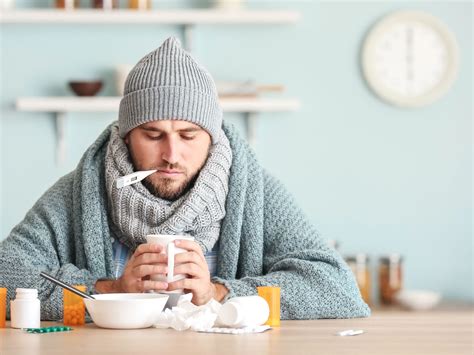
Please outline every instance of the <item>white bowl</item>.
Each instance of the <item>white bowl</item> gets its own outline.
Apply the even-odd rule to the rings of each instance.
[[[151,326],[155,323],[158,316],[163,309],[168,299],[168,295],[147,293],[112,293],[108,294],[101,294],[93,295],[94,299],[84,299],[87,310],[96,325],[103,328],[122,329],[129,329],[146,328]]]
[[[395,295],[395,299],[400,305],[408,309],[413,310],[427,310],[432,308],[438,304],[441,299],[441,295],[439,292],[420,290],[402,290]]]

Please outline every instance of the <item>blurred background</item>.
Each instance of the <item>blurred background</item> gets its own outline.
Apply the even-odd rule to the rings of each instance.
[[[177,36],[218,83],[223,98],[228,104],[224,119],[234,123],[251,142],[262,165],[284,182],[306,214],[326,239],[352,264],[363,269],[359,280],[374,304],[379,300],[380,275],[384,273],[380,258],[389,255],[389,266],[402,271],[398,278],[402,288],[440,292],[445,300],[474,302],[473,285],[472,188],[473,2],[389,1],[196,1],[124,1],[63,1],[3,0],[0,39],[1,53],[0,92],[0,240],[4,239],[36,201],[58,178],[74,169],[86,149],[117,115],[114,111],[126,68],[160,45],[169,36]],[[417,11],[434,17],[452,36],[438,39],[446,45],[439,57],[447,64],[438,69],[428,57],[427,63],[435,68],[435,78],[442,78],[445,71],[449,82],[440,86],[438,95],[423,103],[420,92],[391,100],[383,87],[385,71],[379,66],[395,66],[413,56],[382,32],[374,34],[376,23],[399,11]],[[154,19],[152,14],[174,10],[210,10],[224,11],[219,23],[167,24]],[[68,85],[71,80],[100,80],[103,85],[94,98],[109,100],[67,103],[62,98],[78,98]],[[93,21],[90,12],[80,16],[84,23],[73,17],[60,24],[61,13],[91,9],[93,5],[118,8],[93,10],[105,15]],[[389,52],[363,55],[370,35]],[[113,11],[135,12],[139,17],[108,24]],[[244,23],[254,10],[261,15],[252,23]],[[202,14],[190,13],[188,21],[200,21]],[[250,11],[236,17],[243,23],[233,23],[235,11]],[[46,16],[37,15],[40,10],[57,11]],[[211,12],[207,21],[216,22],[216,16]],[[448,59],[457,54],[458,61],[450,64]],[[439,83],[434,79],[426,87],[436,87]],[[401,256],[400,267],[394,255]],[[77,5],[76,9],[57,9]],[[128,10],[141,5],[145,8]]]

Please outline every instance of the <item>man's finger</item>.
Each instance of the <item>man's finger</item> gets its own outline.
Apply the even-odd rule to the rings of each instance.
[[[205,260],[195,252],[191,251],[192,252],[186,252],[180,253],[175,255],[175,265],[179,264],[188,263],[194,263],[200,265],[207,264]]]
[[[145,253],[159,253],[163,251],[163,246],[159,244],[155,243],[145,243],[138,246],[133,254],[133,257],[137,257]]]
[[[194,241],[181,239],[182,240],[178,239],[174,241],[174,242],[177,247],[190,251],[194,251],[195,252],[202,257],[203,261],[205,258],[203,254],[203,252],[199,244]]]
[[[168,291],[171,291],[179,289],[183,289],[194,290],[199,286],[199,281],[196,279],[192,279],[187,278],[172,282],[168,284]]]
[[[206,276],[205,272],[200,265],[193,263],[183,263],[185,264],[176,265],[174,268],[174,274],[186,274],[192,277],[199,278],[203,278],[208,275],[208,272]]]
[[[166,274],[167,270],[167,266],[164,264],[159,264],[151,265],[147,264],[143,264],[133,268],[132,273],[134,277],[141,278],[151,275],[158,274]]]
[[[135,258],[133,264],[135,265],[150,264],[167,263],[167,258],[166,254],[153,252],[155,253],[144,253]]]
[[[169,285],[165,282],[148,280],[142,280],[137,282],[137,288],[139,292],[144,292],[152,290],[161,291],[166,290],[168,286]]]

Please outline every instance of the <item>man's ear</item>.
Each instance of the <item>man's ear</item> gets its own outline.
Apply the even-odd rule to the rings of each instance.
[[[129,142],[129,134],[127,134],[124,139],[125,144],[127,144],[128,146]]]

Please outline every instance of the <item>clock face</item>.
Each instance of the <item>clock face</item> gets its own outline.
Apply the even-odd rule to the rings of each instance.
[[[388,102],[400,106],[409,107],[426,105],[436,100],[449,89],[456,76],[458,64],[458,49],[454,38],[444,25],[430,15],[418,12],[397,12],[378,23],[370,33],[364,45],[362,61],[364,73],[369,84],[376,93]]]

